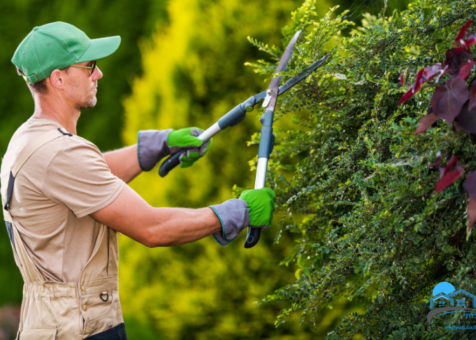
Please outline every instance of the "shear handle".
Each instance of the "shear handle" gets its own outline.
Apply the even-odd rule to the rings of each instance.
[[[198,138],[204,141],[208,140],[225,128],[239,124],[245,117],[247,112],[252,111],[255,105],[259,102],[262,97],[260,93],[258,95],[251,97],[244,102],[238,105],[223,116],[213,125],[202,133]],[[159,171],[159,176],[164,177],[174,168],[181,163],[179,159],[182,153],[187,150],[182,150],[168,157],[161,165]]]

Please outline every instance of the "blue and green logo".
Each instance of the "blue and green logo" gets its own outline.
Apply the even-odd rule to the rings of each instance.
[[[433,298],[430,299],[430,307],[431,311],[428,313],[427,318],[428,324],[434,316],[438,316],[446,314],[459,313],[465,313],[466,319],[476,319],[476,296],[462,289],[456,290],[454,286],[447,282],[441,282],[436,285],[433,290]]]

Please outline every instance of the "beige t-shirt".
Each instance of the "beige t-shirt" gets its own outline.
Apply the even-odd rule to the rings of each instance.
[[[90,256],[99,230],[99,223],[89,215],[107,206],[117,197],[124,187],[125,183],[112,174],[100,150],[92,143],[78,136],[64,136],[56,139],[39,148],[27,161],[16,176],[12,198],[10,202],[10,211],[15,220],[22,239],[31,258],[47,281],[66,282],[79,282],[80,273]],[[62,127],[57,123],[49,120],[29,118],[13,135],[1,165],[1,185],[2,205],[5,205],[10,169],[19,152],[32,140],[44,133]]]

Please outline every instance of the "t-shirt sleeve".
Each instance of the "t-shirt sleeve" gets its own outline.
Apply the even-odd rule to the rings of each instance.
[[[61,149],[51,161],[47,168],[46,175],[43,185],[43,191],[46,196],[56,202],[66,205],[74,214],[77,218],[81,218],[97,211],[109,205],[120,193],[126,184],[117,177],[112,174],[103,156],[94,144],[80,141],[66,141],[67,145]]]

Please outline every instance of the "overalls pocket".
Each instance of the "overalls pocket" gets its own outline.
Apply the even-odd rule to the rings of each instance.
[[[86,320],[84,324],[84,336],[90,336],[109,329],[117,325],[119,321],[117,317],[117,313],[119,301],[118,293],[116,289],[105,292],[107,294],[95,294],[88,296],[83,296],[82,302],[90,305],[91,309],[91,319]]]

